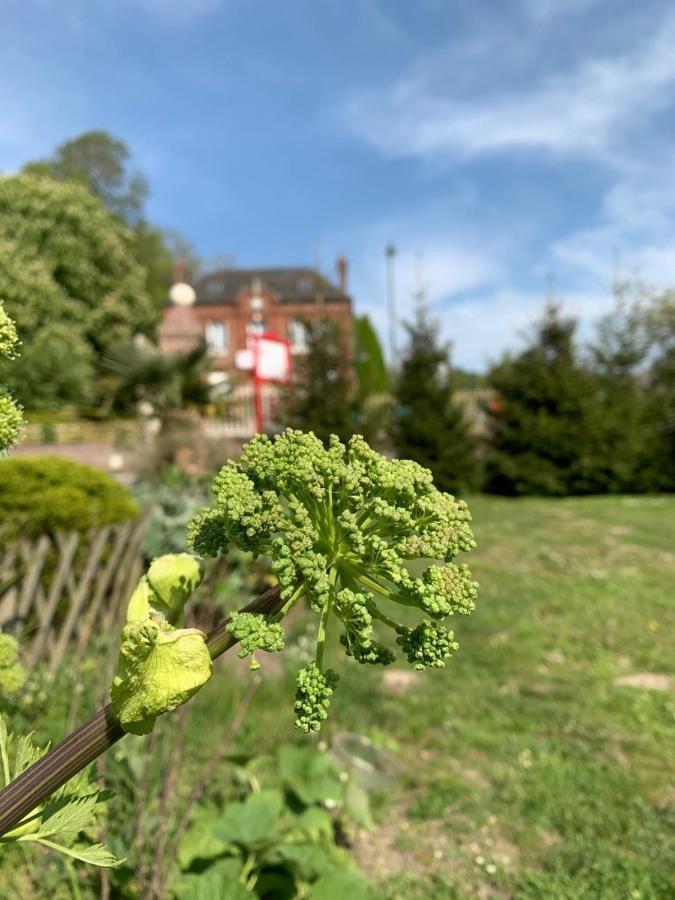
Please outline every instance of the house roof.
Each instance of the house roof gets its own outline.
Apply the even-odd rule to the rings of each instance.
[[[194,286],[197,296],[196,303],[200,305],[219,304],[233,302],[240,290],[250,290],[258,278],[263,289],[267,289],[278,295],[281,302],[315,302],[319,294],[327,301],[348,301],[349,299],[339,288],[319,273],[309,268],[239,268],[235,269],[221,269],[208,274],[197,281]]]

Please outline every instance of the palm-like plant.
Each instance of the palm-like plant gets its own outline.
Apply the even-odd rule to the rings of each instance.
[[[201,408],[207,405],[210,399],[206,376],[209,366],[208,350],[204,342],[183,354],[164,354],[153,344],[141,337],[133,341],[118,344],[102,357],[101,367],[109,375],[106,379],[106,393],[109,398],[109,410],[119,413],[130,413],[144,407],[154,416],[163,421],[173,411],[190,407]]]

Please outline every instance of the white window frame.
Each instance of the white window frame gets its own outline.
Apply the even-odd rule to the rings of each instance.
[[[210,321],[205,324],[205,336],[206,342],[210,350],[217,354],[224,354],[228,352],[230,344],[229,323],[221,321]]]
[[[304,353],[308,352],[309,340],[309,330],[306,322],[296,318],[289,321],[287,327],[287,333],[292,353]]]

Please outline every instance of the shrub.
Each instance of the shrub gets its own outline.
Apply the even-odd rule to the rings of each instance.
[[[12,458],[0,460],[0,543],[6,543],[21,537],[33,537],[39,534],[73,530],[81,531],[129,520],[138,515],[138,507],[125,488],[100,470],[65,459],[47,456],[31,458]]]

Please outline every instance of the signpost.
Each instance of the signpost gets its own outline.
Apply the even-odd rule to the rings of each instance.
[[[256,421],[256,431],[260,433],[264,430],[264,422],[262,400],[262,384],[268,382],[283,383],[287,381],[291,372],[291,362],[290,345],[288,341],[270,332],[265,332],[260,334],[248,333],[248,349],[236,351],[235,364],[238,369],[251,371],[253,375],[255,417]]]

